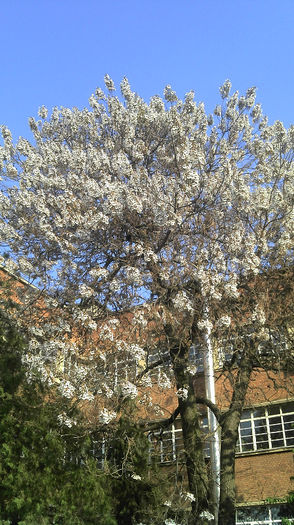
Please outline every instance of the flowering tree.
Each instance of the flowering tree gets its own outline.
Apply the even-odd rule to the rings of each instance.
[[[271,331],[276,321],[272,306],[282,294],[289,296],[288,292],[293,260],[293,157],[294,127],[286,130],[280,121],[270,126],[255,99],[255,88],[249,89],[244,97],[231,92],[229,80],[220,88],[221,102],[211,115],[207,115],[203,103],[195,103],[193,91],[188,93],[182,102],[168,85],[162,98],[154,95],[148,104],[132,91],[126,79],[121,82],[121,97],[117,96],[112,80],[107,76],[105,81],[108,94],[99,89],[89,98],[90,109],[54,108],[50,116],[43,106],[39,111],[40,120],[29,119],[34,139],[32,143],[21,137],[14,147],[9,129],[2,129],[4,143],[0,155],[4,185],[1,199],[2,241],[10,255],[6,266],[37,283],[39,290],[44,290],[46,306],[54,304],[65,313],[56,322],[32,327],[31,356],[37,356],[39,363],[56,355],[56,345],[66,354],[83,344],[85,334],[99,326],[99,348],[105,346],[105,353],[121,351],[127,337],[114,337],[117,314],[125,316],[142,346],[133,349],[140,369],[134,381],[120,387],[120,395],[137,395],[137,384],[158,364],[164,365],[164,358],[147,365],[142,356],[155,348],[164,348],[169,354],[168,367],[172,369],[178,396],[178,406],[175,413],[181,415],[185,445],[189,488],[194,497],[192,518],[196,524],[199,515],[208,506],[208,477],[203,455],[198,407],[189,355],[191,346],[202,337],[205,354],[209,335],[239,338],[237,348],[226,368],[233,386],[230,410],[222,416],[210,399],[203,399],[220,421],[222,429],[220,524],[231,523],[235,499],[233,454],[241,412],[252,371],[256,366],[269,367],[271,359],[258,353],[261,340],[268,340],[272,349]],[[87,372],[76,368],[76,376],[84,388]],[[282,284],[272,288],[269,281],[271,275],[280,275]],[[68,394],[72,395],[73,382],[61,383]],[[282,308],[279,318],[287,331],[288,325]],[[92,371],[97,370],[95,354],[89,350],[94,365]],[[144,329],[149,335],[140,339],[138,333]],[[89,398],[92,388],[82,394]]]

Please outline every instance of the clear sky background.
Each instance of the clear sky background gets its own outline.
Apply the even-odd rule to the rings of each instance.
[[[191,89],[195,89],[197,101],[203,101],[209,112],[218,101],[218,89],[225,79],[230,78],[234,88],[242,92],[254,84],[258,89],[258,98],[271,122],[280,119],[288,126],[294,123],[293,93],[294,77],[293,59],[294,53],[294,0],[107,0],[2,0],[0,8],[1,85],[0,108],[0,123],[8,126],[16,139],[20,134],[29,137],[28,117],[37,115],[38,107],[44,104],[50,109],[54,106],[84,107],[97,86],[103,87],[103,77],[107,72],[118,86],[123,76],[127,76],[133,89],[147,100],[154,94],[162,94],[165,85],[170,83],[181,97]]]

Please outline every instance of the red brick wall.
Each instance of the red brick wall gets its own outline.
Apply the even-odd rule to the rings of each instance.
[[[249,407],[262,404],[269,404],[281,400],[294,399],[294,375],[283,372],[278,373],[270,372],[266,372],[262,370],[255,370],[252,374],[247,395],[246,397],[245,406]],[[217,403],[220,409],[224,409],[230,404],[232,392],[231,384],[228,377],[223,374],[216,375],[216,395]]]
[[[290,490],[294,490],[294,480],[289,479],[294,475],[294,459],[293,450],[279,452],[270,452],[262,454],[238,457],[236,459],[236,475],[237,497],[237,502],[257,502],[266,500],[268,498],[278,498],[286,496]]]

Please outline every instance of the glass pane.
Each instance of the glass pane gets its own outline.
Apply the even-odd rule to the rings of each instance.
[[[251,429],[251,420],[247,420],[249,421],[241,421],[240,424],[240,429],[245,432],[246,432],[247,429]]]
[[[282,430],[281,417],[273,417],[269,419],[270,427],[270,432],[272,444],[272,447],[275,448],[283,447],[285,445],[284,443],[284,439]]]
[[[286,445],[289,446],[293,446],[294,444],[294,438],[293,433],[292,435],[288,436],[290,435],[286,435]]]
[[[257,432],[258,431],[264,429],[266,430],[266,419],[264,418],[260,419],[258,419],[254,421],[254,426]]]
[[[266,424],[266,420],[265,419],[261,419],[254,422],[256,439],[257,447],[257,449],[264,449],[269,448],[268,435]]]
[[[294,402],[292,402],[282,405],[282,409],[283,413],[285,413],[294,412]]]
[[[242,450],[245,451],[253,450],[253,441],[252,432],[251,421],[245,421],[240,423],[240,433],[242,445]]]
[[[257,407],[259,408],[255,408],[253,412],[253,416],[254,418],[258,418],[264,416],[265,414],[265,408],[263,407]]]
[[[252,521],[256,522],[269,520],[269,508],[266,506],[256,506],[254,507],[247,507],[242,509],[238,509],[237,512],[237,522],[240,523],[251,523]]]
[[[242,440],[242,450],[244,452],[248,452],[254,450],[253,441],[249,443],[245,443],[244,444]]]
[[[251,419],[251,410],[243,410],[241,417],[241,421],[245,420],[246,419]]]
[[[278,405],[273,405],[268,407],[268,413],[269,415],[273,415],[280,414],[280,406]]]
[[[251,447],[253,447],[253,443],[252,430],[250,421],[246,421],[246,422],[241,423],[240,428],[240,433],[242,445],[242,447],[243,449],[246,444],[250,444]],[[247,448],[243,450],[251,450]]]
[[[294,416],[292,413],[291,415],[287,415],[283,416],[284,426],[286,438],[286,445],[288,446],[292,446],[294,443]]]
[[[264,440],[264,441],[259,442],[258,441],[256,445],[258,450],[265,450],[269,448],[269,444],[268,441]]]
[[[284,415],[283,418],[285,428],[289,428],[294,427],[294,414],[290,414],[288,415]]]

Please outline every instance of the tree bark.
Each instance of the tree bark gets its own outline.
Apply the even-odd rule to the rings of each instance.
[[[222,416],[221,423],[221,459],[220,463],[221,467],[220,484],[220,500],[218,525],[233,525],[235,521],[236,490],[235,477],[235,453],[238,436],[238,429],[252,371],[253,367],[250,359],[245,354],[241,360],[233,391],[232,399],[229,410]]]
[[[200,425],[200,419],[193,387],[193,383],[189,388],[187,400],[179,399],[179,405],[182,424],[183,437],[185,450],[186,467],[189,486],[189,491],[195,496],[195,501],[192,505],[192,509],[191,524],[196,525],[199,521],[199,515],[203,510],[207,510],[208,506],[208,474],[203,451],[203,434]]]
[[[186,370],[185,362],[188,357],[188,348],[178,347],[176,351],[171,353],[175,377],[178,390],[182,389],[186,393],[182,396],[179,396],[179,410],[181,419],[185,452],[185,457],[189,489],[196,499],[192,504],[192,511],[190,524],[195,525],[199,524],[199,514],[208,508],[208,489],[209,485],[207,467],[205,461],[203,447],[203,433],[200,426],[200,415],[198,410],[197,403],[192,376]]]

